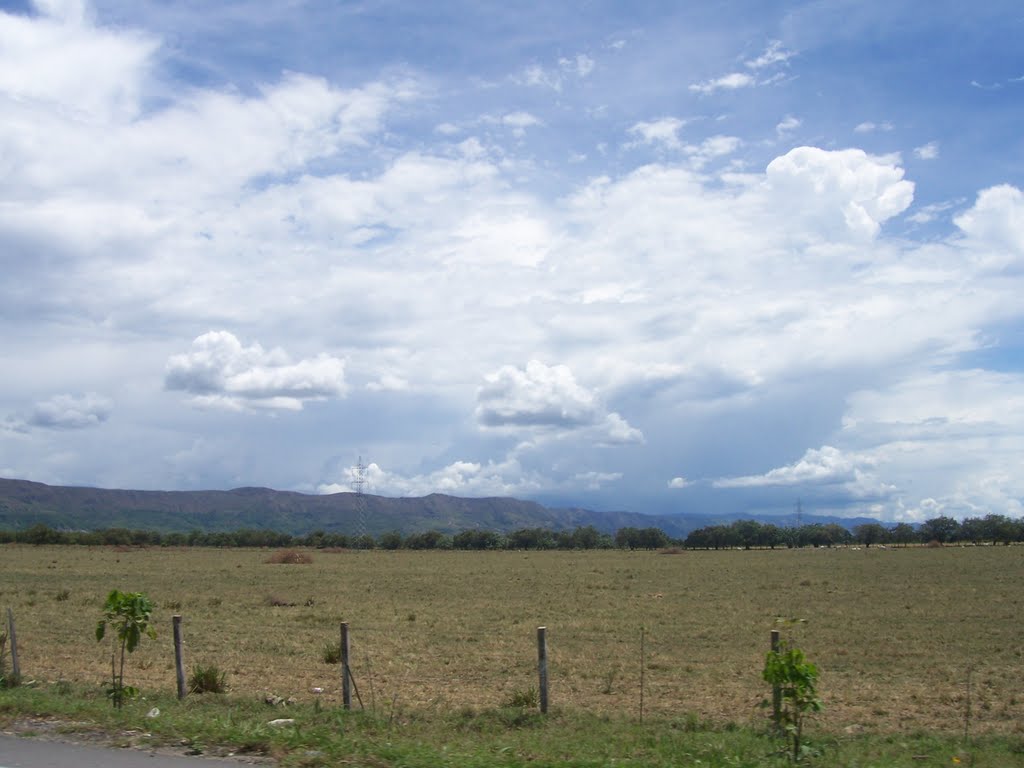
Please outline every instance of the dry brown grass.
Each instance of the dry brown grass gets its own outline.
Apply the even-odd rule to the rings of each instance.
[[[904,731],[921,728],[962,729],[968,667],[972,671],[972,733],[1024,731],[1024,640],[1020,634],[1024,597],[1024,547],[705,552],[663,558],[648,552],[368,552],[319,555],[312,566],[295,570],[268,565],[266,550],[134,550],[0,546],[0,607],[11,605],[17,618],[22,670],[30,679],[102,681],[109,668],[109,647],[91,636],[105,596],[113,588],[147,593],[155,601],[158,641],[145,641],[129,662],[127,681],[142,688],[175,689],[168,604],[181,604],[187,659],[206,659],[228,672],[234,692],[312,698],[316,686],[325,705],[340,700],[339,669],[322,661],[324,644],[337,642],[340,621],[350,623],[353,671],[367,707],[446,708],[498,706],[515,692],[535,686],[535,627],[547,625],[552,705],[596,711],[636,712],[638,704],[640,627],[646,636],[645,711],[741,722],[762,718],[760,669],[776,616],[805,618],[796,640],[822,669],[821,690],[827,706],[818,727]],[[76,589],[65,603],[37,600],[71,581]],[[266,595],[285,595],[290,607],[266,605]]]
[[[267,595],[264,599],[264,605],[271,607],[295,607],[297,603],[277,595]]]
[[[275,551],[264,561],[269,564],[312,564],[313,558],[311,554],[292,549],[286,549]]]

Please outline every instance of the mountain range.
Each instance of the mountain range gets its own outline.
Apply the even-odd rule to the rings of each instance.
[[[467,498],[436,494],[414,498],[395,498],[353,493],[315,495],[250,486],[223,491],[148,491],[48,485],[31,481],[0,478],[0,529],[17,530],[40,524],[59,530],[89,530],[123,528],[173,532],[267,529],[300,536],[315,531],[376,535],[395,530],[404,535],[434,530],[449,534],[472,529],[506,532],[522,528],[566,530],[590,525],[605,533],[628,527],[658,527],[671,537],[685,537],[690,531],[709,525],[727,524],[737,519],[752,519],[785,527],[798,524],[835,523],[848,527],[875,520],[868,518],[842,518],[804,514],[798,521],[795,515],[784,516],[679,514],[675,515],[651,515],[622,511],[605,512],[576,508],[549,508],[535,502],[510,498]]]

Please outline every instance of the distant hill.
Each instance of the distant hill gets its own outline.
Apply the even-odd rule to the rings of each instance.
[[[244,528],[273,530],[298,536],[317,530],[350,534],[365,532],[375,536],[395,529],[404,535],[432,530],[450,533],[472,529],[505,532],[521,528],[569,529],[591,525],[608,534],[625,527],[659,527],[671,537],[683,537],[696,528],[725,523],[745,517],[782,526],[794,524],[785,518],[732,515],[647,515],[629,512],[600,512],[578,508],[560,509],[545,507],[535,502],[506,498],[467,498],[436,494],[415,498],[396,498],[348,493],[317,495],[250,487],[224,491],[145,491],[56,486],[21,480],[0,478],[0,529],[17,530],[41,523],[58,530],[92,530],[117,527],[165,532],[232,531]],[[846,526],[877,520],[828,518],[803,515],[803,523],[836,522]]]

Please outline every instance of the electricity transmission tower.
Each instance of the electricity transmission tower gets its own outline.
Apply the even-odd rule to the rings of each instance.
[[[366,534],[367,516],[366,501],[364,497],[364,490],[367,483],[366,473],[367,468],[362,461],[362,457],[360,455],[355,470],[355,474],[351,482],[351,486],[356,495],[357,525],[357,535],[361,540]]]

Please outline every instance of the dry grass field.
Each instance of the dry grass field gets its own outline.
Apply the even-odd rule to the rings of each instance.
[[[310,552],[311,564],[271,564],[269,551],[6,546],[0,547],[0,608],[14,608],[23,673],[28,679],[101,682],[109,672],[110,647],[92,636],[106,594],[113,588],[146,593],[156,604],[157,641],[146,641],[130,659],[125,681],[142,689],[174,690],[171,614],[183,614],[187,663],[214,663],[227,672],[232,692],[340,702],[340,667],[323,662],[324,646],[337,641],[339,621],[350,622],[354,673],[363,703],[383,712],[492,707],[536,686],[536,626],[548,626],[552,707],[637,715],[640,702],[640,629],[645,635],[644,704],[647,713],[745,724],[764,717],[757,706],[765,691],[759,674],[777,616],[807,619],[796,631],[796,641],[821,668],[820,690],[827,707],[815,727],[841,732],[874,731],[963,730],[969,668],[973,733],[1024,734],[1024,547],[655,553],[641,552]]]

